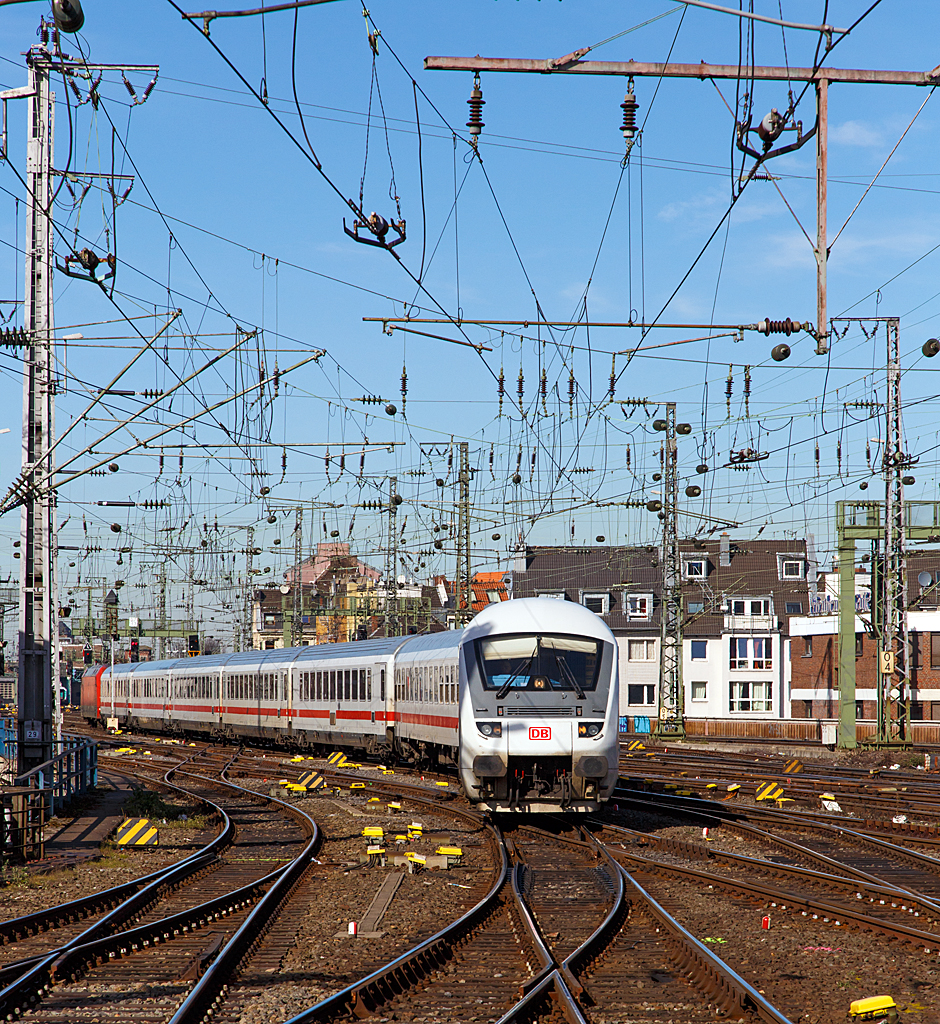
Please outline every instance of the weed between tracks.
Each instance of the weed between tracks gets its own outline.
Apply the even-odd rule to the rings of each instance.
[[[207,814],[193,814],[191,805],[171,803],[165,800],[155,791],[135,786],[121,809],[127,817],[147,818],[155,823],[159,822],[161,828],[179,828],[183,827],[201,829],[208,826],[212,816]]]
[[[0,865],[0,885],[12,889],[25,889],[37,887],[35,881],[31,878],[28,868],[24,865],[16,865],[4,860]]]

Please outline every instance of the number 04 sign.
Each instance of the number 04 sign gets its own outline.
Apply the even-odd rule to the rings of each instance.
[[[892,675],[895,671],[895,652],[883,650],[879,650],[879,670],[882,675]]]

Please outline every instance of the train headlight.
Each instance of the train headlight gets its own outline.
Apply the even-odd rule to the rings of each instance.
[[[501,723],[477,722],[477,727],[481,734],[488,737],[492,736],[497,737],[501,737],[502,728]]]
[[[585,736],[592,737],[596,736],[601,732],[602,726],[600,723],[584,723],[579,724],[578,731],[579,736]]]

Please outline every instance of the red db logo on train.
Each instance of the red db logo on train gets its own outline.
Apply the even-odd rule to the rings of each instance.
[[[551,740],[551,728],[543,726],[541,727],[530,727],[528,734],[530,740]]]

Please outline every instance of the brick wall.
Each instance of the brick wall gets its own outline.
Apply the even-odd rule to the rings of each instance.
[[[791,717],[796,718],[838,718],[838,641],[835,635],[812,636],[812,654],[805,654],[805,641],[811,638],[793,637],[791,647],[791,689],[831,691],[831,696],[817,694],[811,702],[800,699],[791,700]],[[911,678],[915,693],[917,689],[940,689],[940,634],[911,632],[912,655]],[[856,689],[873,689],[877,688],[877,644],[872,636],[865,634],[856,637]],[[914,701],[912,705],[912,720],[940,720],[940,701]],[[863,719],[874,719],[877,713],[875,700],[859,701]],[[932,636],[939,638],[932,645]]]

